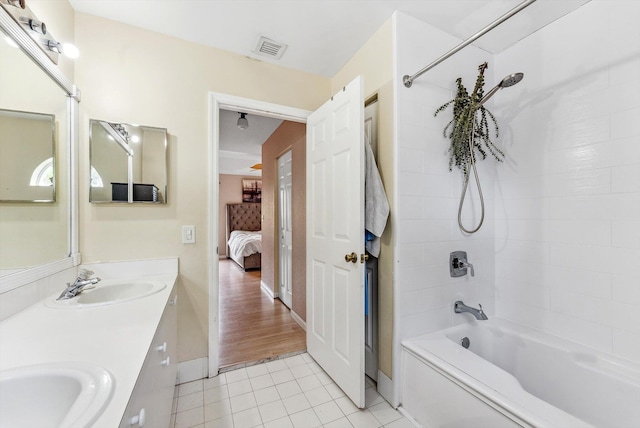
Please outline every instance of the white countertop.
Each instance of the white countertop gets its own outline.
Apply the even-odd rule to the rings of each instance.
[[[119,271],[127,277],[112,273],[106,278],[96,273],[104,279],[119,279],[153,281],[163,282],[167,286],[159,292],[142,298],[116,304],[75,309],[53,308],[44,303],[59,296],[53,295],[0,323],[0,370],[4,370],[24,366],[54,362],[88,362],[102,367],[110,372],[114,381],[114,393],[107,407],[94,425],[96,427],[112,428],[118,426],[124,413],[167,302],[172,294],[177,277],[177,259],[175,259],[176,272],[148,275],[125,270]]]

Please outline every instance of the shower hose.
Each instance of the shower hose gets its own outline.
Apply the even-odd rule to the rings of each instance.
[[[458,224],[460,229],[467,234],[472,234],[478,231],[483,224],[485,212],[483,194],[476,167],[473,149],[474,133],[475,129],[472,125],[472,131],[469,140],[470,159],[468,163],[468,167],[465,173],[463,187],[458,210]],[[481,215],[479,223],[474,229],[466,229],[462,223],[462,211],[465,198],[468,187],[470,175],[470,169],[474,170],[473,171],[479,194],[481,207]]]

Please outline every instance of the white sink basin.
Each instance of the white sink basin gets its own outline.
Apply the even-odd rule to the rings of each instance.
[[[68,362],[29,366],[0,371],[0,424],[4,427],[90,427],[105,409],[112,395],[113,389],[113,381],[111,375],[101,367],[84,363]]]
[[[86,289],[79,295],[71,299],[59,300],[55,300],[47,302],[48,306],[74,308],[83,308],[121,303],[145,297],[156,293],[164,289],[167,285],[161,282],[137,280],[133,281],[125,280],[107,280],[99,282],[93,289]]]

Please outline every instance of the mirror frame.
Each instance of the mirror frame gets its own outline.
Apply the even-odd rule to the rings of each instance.
[[[89,202],[95,204],[135,204],[168,205],[168,200],[169,160],[169,133],[167,128],[133,124],[122,122],[114,122],[98,119],[89,119],[89,148],[90,155],[89,182]],[[132,162],[134,151],[128,144],[128,138],[126,141],[108,126],[119,125],[138,128],[142,130],[150,130],[163,134],[163,147],[164,159],[162,163],[164,170],[164,182],[158,185],[157,189],[161,192],[162,200],[155,201],[141,200],[134,200],[135,193],[134,186],[142,183],[134,183],[133,174],[134,167]],[[93,165],[94,140],[93,127],[94,123],[99,123],[110,136],[120,147],[127,156],[127,191],[128,195],[127,200],[96,200],[92,199],[91,172]],[[139,142],[143,144],[144,140]]]
[[[30,37],[2,6],[0,8],[0,27],[4,33],[16,42],[23,52],[35,62],[56,84],[62,88],[67,98],[67,129],[68,141],[60,141],[60,144],[68,144],[68,160],[69,170],[66,177],[61,177],[59,184],[69,187],[69,234],[67,238],[69,252],[68,256],[59,260],[25,269],[19,272],[0,277],[0,294],[17,288],[70,268],[77,266],[81,263],[81,257],[78,251],[78,124],[78,105],[81,99],[80,91],[64,74],[39,47],[35,40]]]

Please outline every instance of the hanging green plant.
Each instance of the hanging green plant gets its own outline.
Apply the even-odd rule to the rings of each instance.
[[[453,109],[453,118],[444,128],[443,135],[451,140],[449,151],[450,156],[449,165],[451,171],[454,164],[463,171],[466,176],[468,168],[473,159],[470,145],[479,153],[482,159],[486,158],[488,152],[492,154],[495,159],[501,162],[504,158],[504,153],[492,143],[489,121],[493,124],[496,139],[499,135],[499,128],[496,119],[492,113],[483,106],[480,102],[484,94],[484,72],[489,65],[485,62],[478,67],[479,72],[473,92],[469,95],[460,78],[456,79],[457,93],[455,98],[439,107],[434,113],[434,117],[452,105]]]

